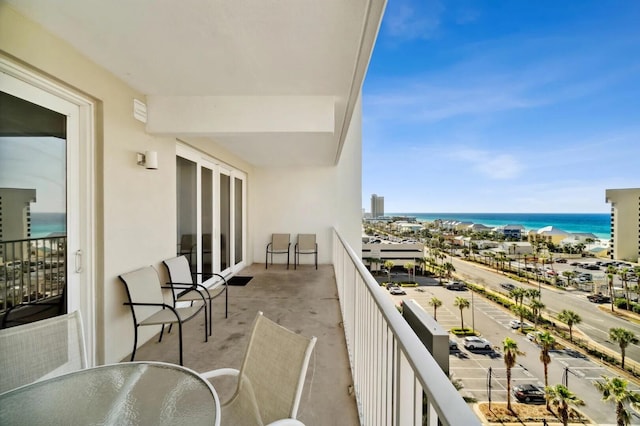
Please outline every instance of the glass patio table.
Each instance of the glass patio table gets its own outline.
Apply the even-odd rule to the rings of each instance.
[[[220,404],[216,391],[210,383],[192,370],[177,365],[155,362],[129,362],[106,365],[82,370],[37,382],[0,394],[0,425],[125,425],[129,424],[146,425],[219,425]]]

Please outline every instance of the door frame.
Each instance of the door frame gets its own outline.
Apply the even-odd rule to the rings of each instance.
[[[88,365],[92,366],[96,364],[97,342],[96,265],[95,188],[96,181],[95,172],[95,125],[94,114],[96,110],[95,101],[41,75],[36,72],[5,57],[0,56],[0,72],[18,81],[17,84],[27,85],[28,90],[38,90],[75,106],[68,118],[68,126],[76,139],[74,149],[67,149],[67,223],[73,225],[78,235],[67,235],[67,275],[76,274],[75,285],[67,290],[68,310],[81,310]]]

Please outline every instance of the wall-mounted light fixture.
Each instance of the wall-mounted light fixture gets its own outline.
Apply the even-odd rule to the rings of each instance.
[[[147,169],[158,169],[158,158],[157,151],[145,151],[145,153],[137,153],[137,165],[143,166]]]

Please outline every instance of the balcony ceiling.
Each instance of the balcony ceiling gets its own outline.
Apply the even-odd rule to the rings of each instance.
[[[146,128],[150,133],[202,138],[221,145],[256,166],[286,166],[331,165],[338,161],[352,111],[362,84],[385,4],[385,0],[179,0],[5,0],[17,10],[69,43],[92,60],[147,96],[149,121]]]

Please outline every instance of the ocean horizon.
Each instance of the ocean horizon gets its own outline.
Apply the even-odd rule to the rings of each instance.
[[[552,226],[570,233],[592,233],[600,239],[608,240],[611,238],[610,223],[611,218],[610,213],[386,213],[387,216],[405,216],[414,217],[418,220],[431,222],[438,219],[471,222],[492,227],[507,225],[522,225],[528,231],[534,231],[547,226]]]

